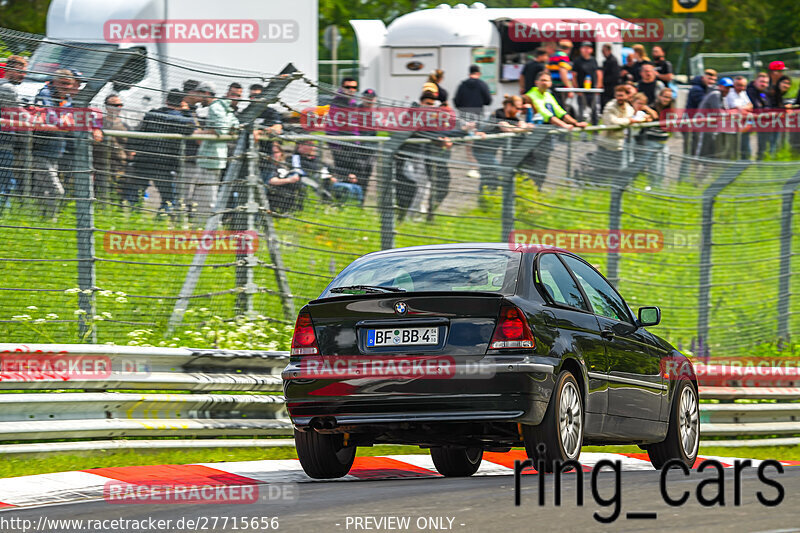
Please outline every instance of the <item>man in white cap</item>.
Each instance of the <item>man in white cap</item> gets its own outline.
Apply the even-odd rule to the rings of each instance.
[[[194,188],[192,195],[192,200],[199,215],[205,217],[210,216],[218,206],[217,196],[222,174],[228,163],[228,141],[203,141],[200,145],[197,155],[197,163],[199,170],[199,179]],[[239,123],[230,100],[222,98],[215,98],[215,87],[209,82],[201,82],[195,90],[201,94],[200,102],[204,107],[208,107],[208,114],[205,123],[206,133],[220,135],[229,135],[233,129],[238,128]]]

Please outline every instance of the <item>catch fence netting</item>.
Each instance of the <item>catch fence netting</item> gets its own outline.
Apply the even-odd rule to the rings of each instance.
[[[576,250],[607,274],[632,306],[660,305],[664,321],[654,331],[693,354],[738,354],[798,332],[797,293],[797,210],[794,201],[800,163],[728,160],[708,149],[703,157],[684,154],[682,134],[649,135],[648,129],[566,131],[544,126],[522,131],[460,114],[446,131],[403,131],[358,127],[319,131],[309,126],[309,115],[325,117],[332,107],[409,108],[410,102],[397,102],[325,85],[289,68],[282,74],[249,72],[143,56],[136,52],[49,42],[3,29],[0,40],[47,47],[32,54],[24,80],[16,86],[19,102],[1,107],[25,109],[35,117],[51,112],[61,120],[53,130],[4,126],[0,228],[5,245],[0,258],[0,327],[7,342],[130,342],[138,331],[149,330],[151,339],[171,339],[175,332],[201,328],[215,316],[227,321],[239,316],[277,327],[292,324],[297,310],[319,294],[335,275],[355,258],[381,248],[456,242],[542,242],[576,248],[568,239],[588,235],[594,240]],[[633,245],[617,251],[597,246],[595,237],[626,233]],[[89,125],[81,128],[76,110],[93,109]],[[611,135],[620,135],[619,151],[601,142]],[[151,70],[162,72],[159,84],[149,84]],[[636,246],[636,235],[655,238]],[[745,138],[757,152],[757,137]]]

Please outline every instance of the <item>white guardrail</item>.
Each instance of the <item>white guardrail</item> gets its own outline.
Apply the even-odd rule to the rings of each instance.
[[[100,345],[23,344],[0,344],[0,453],[84,450],[104,448],[219,447],[290,445],[292,441],[260,438],[219,440],[225,437],[289,436],[292,432],[283,399],[280,373],[288,361],[288,352],[153,348]],[[723,446],[800,444],[800,402],[800,376],[796,369],[781,369],[780,379],[748,375],[730,368],[699,365],[700,398],[721,403],[701,403],[701,437],[770,436],[753,440],[736,439],[713,442]],[[84,442],[46,442],[58,439],[99,439],[115,439]],[[118,440],[123,437],[173,438],[166,440]],[[766,400],[772,403],[732,403],[736,400]],[[189,437],[196,440],[178,439],[174,437]]]

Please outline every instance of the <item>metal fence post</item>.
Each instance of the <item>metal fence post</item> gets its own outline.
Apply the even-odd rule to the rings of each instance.
[[[86,342],[96,342],[97,336],[96,328],[92,328],[89,334],[89,339],[83,339],[89,331],[86,318],[95,316],[95,294],[96,282],[94,236],[94,199],[92,168],[92,137],[90,132],[85,131],[76,134],[76,146],[73,163],[76,170],[74,181],[76,200],[76,221],[78,285],[81,290],[78,299],[79,308],[85,313],[80,316],[79,325],[79,336]],[[87,106],[106,84],[108,79],[112,79],[121,71],[132,56],[137,56],[138,52],[109,54],[93,77],[89,79],[83,89],[73,99],[74,107]]]
[[[502,162],[500,179],[503,186],[501,222],[501,240],[508,243],[515,224],[515,209],[516,185],[515,180],[516,170],[528,154],[539,146],[547,137],[552,128],[544,127],[539,127],[519,138],[519,144],[508,151]]]
[[[93,183],[90,165],[91,157],[91,138],[88,133],[83,132],[78,135],[75,157],[75,168],[79,171],[75,173],[76,217],[78,285],[81,290],[78,299],[79,309],[85,313],[79,316],[79,336],[83,342],[95,343],[97,339],[97,333],[96,328],[88,329],[87,318],[95,317],[95,296],[96,276],[94,260],[95,255],[94,240],[94,206]],[[88,332],[90,337],[85,338]]]
[[[290,63],[281,72],[277,78],[270,82],[264,90],[262,99],[251,102],[240,117],[240,123],[249,125],[243,132],[236,144],[233,157],[225,171],[225,176],[219,188],[217,205],[224,210],[233,182],[239,174],[241,166],[241,159],[243,155],[249,148],[248,138],[252,133],[252,122],[265,111],[270,104],[276,102],[280,93],[293,81],[297,78],[297,69]],[[174,307],[168,323],[167,334],[171,333],[182,320],[203,268],[207,253],[197,253],[194,257]],[[223,216],[220,212],[216,212],[206,221],[205,232],[216,230]]]
[[[780,247],[780,256],[778,302],[778,335],[785,340],[789,340],[789,319],[791,292],[791,276],[793,207],[795,193],[800,185],[800,172],[798,172],[783,185],[782,192],[781,226]]]
[[[712,263],[713,210],[717,195],[747,169],[750,164],[746,162],[741,162],[730,164],[702,193],[702,209],[700,251],[698,297],[698,324],[697,328],[699,353],[699,357],[708,357],[709,314],[710,310],[710,290]]]
[[[24,132],[23,170],[22,175],[24,181],[22,185],[23,202],[28,205],[33,189],[33,131]]]
[[[612,177],[611,184],[609,210],[609,220],[608,227],[610,232],[617,232],[621,231],[622,202],[623,196],[628,187],[645,168],[655,156],[650,150],[641,150],[638,158],[634,157],[632,163],[628,164],[626,161],[622,161],[618,176]],[[607,278],[615,287],[619,285],[619,262],[620,256],[618,250],[610,250],[608,255]],[[621,154],[623,159],[627,159],[635,154],[629,145],[629,155]]]
[[[381,249],[394,248],[395,222],[395,183],[394,168],[395,162],[394,157],[404,142],[412,136],[413,132],[398,132],[383,144],[382,151],[383,160],[379,164],[378,185],[378,200],[381,223]]]

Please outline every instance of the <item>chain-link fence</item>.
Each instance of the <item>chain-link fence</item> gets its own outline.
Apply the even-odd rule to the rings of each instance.
[[[767,70],[770,63],[774,61],[782,61],[787,69],[785,74],[795,77],[800,73],[800,46],[788,48],[748,52],[726,53],[701,53],[690,58],[690,70],[691,76],[701,75],[705,69],[712,68],[716,70],[720,76],[728,76],[743,75],[753,79],[758,72]]]
[[[5,246],[0,256],[0,327],[6,342],[127,342],[132,331],[149,330],[166,339],[176,329],[199,329],[212,315],[227,319],[246,314],[254,321],[291,324],[298,308],[318,295],[336,273],[358,256],[382,248],[435,243],[488,241],[541,242],[577,249],[606,273],[633,306],[660,305],[665,313],[659,334],[694,353],[743,354],[755,344],[798,333],[800,313],[796,312],[798,237],[795,198],[800,178],[800,163],[726,160],[683,154],[681,135],[652,130],[600,127],[569,131],[543,126],[522,131],[460,115],[446,131],[387,131],[393,128],[341,127],[328,132],[312,131],[308,116],[329,117],[330,108],[313,105],[323,101],[352,110],[398,104],[320,84],[289,67],[281,74],[246,73],[169,61],[167,83],[155,88],[130,80],[132,53],[98,49],[83,57],[83,74],[55,72],[69,64],[43,66],[31,59],[25,80],[46,73],[45,80],[16,84],[23,109],[47,122],[47,113],[56,108],[56,127],[4,128],[0,228]],[[85,107],[97,107],[87,127],[57,121]],[[147,58],[143,68],[162,68],[164,63]],[[609,236],[629,244],[611,248]],[[757,135],[744,138],[757,151]]]

